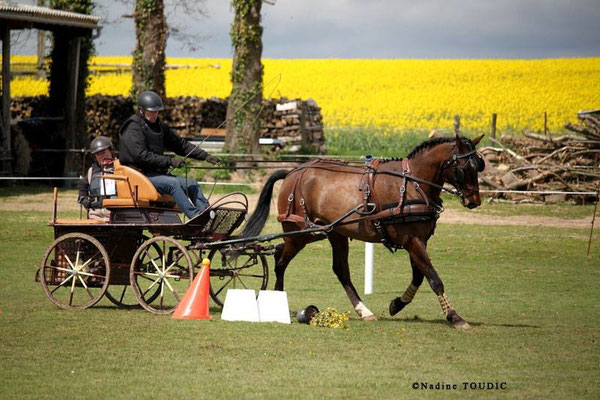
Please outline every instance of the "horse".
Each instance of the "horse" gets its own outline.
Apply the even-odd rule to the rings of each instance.
[[[408,252],[412,271],[412,281],[401,296],[393,299],[389,306],[389,315],[394,316],[412,301],[425,277],[438,299],[447,320],[454,328],[465,329],[470,326],[453,308],[445,292],[444,285],[427,254],[427,244],[435,229],[438,216],[443,210],[440,194],[444,190],[459,196],[463,206],[471,209],[480,205],[478,174],[485,169],[484,160],[475,148],[483,136],[472,139],[456,135],[428,140],[415,147],[405,159],[376,159],[358,166],[341,161],[316,159],[291,170],[278,170],[269,177],[262,190],[255,210],[242,233],[243,238],[259,235],[267,220],[275,182],[284,178],[277,201],[278,217],[284,231],[283,242],[275,247],[275,290],[284,290],[284,275],[289,262],[308,244],[326,236],[333,249],[333,270],[357,313],[364,320],[377,320],[376,316],[365,306],[351,281],[348,262],[349,238],[367,242],[382,243],[392,251],[403,249]],[[444,182],[456,188],[451,190],[444,188]]]

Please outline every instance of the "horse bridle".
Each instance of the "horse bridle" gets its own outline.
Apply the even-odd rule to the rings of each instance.
[[[457,146],[454,153],[451,158],[442,163],[442,169],[444,170],[448,168],[454,168],[455,181],[451,183],[462,193],[463,189],[467,191],[468,195],[477,194],[480,190],[471,188],[467,185],[465,185],[465,176],[467,168],[471,168],[478,172],[482,172],[486,166],[482,156],[474,149],[464,154],[458,154],[458,146]],[[462,165],[459,165],[459,160],[467,159]]]

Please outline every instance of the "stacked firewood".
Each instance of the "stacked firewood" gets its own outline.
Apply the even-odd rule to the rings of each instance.
[[[294,152],[302,149],[317,153],[326,153],[326,148],[324,139],[321,109],[313,99],[308,99],[306,102],[299,99],[293,100],[283,99],[268,99],[265,101],[264,114],[264,122],[261,131],[261,137],[267,137],[276,138],[288,146],[288,151]]]
[[[168,98],[165,102],[166,109],[163,117],[164,121],[182,137],[191,138],[200,136],[202,128],[215,128],[221,124],[224,126],[226,115],[227,104],[226,100],[213,98],[207,99],[196,97],[176,97],[174,98]]]
[[[501,191],[506,190],[558,192],[597,192],[600,179],[600,115],[592,112],[578,114],[579,124],[566,123],[565,128],[571,132],[558,136],[547,135],[526,131],[523,138],[504,134],[499,141],[491,139],[493,145],[479,149],[486,160],[486,170],[480,175],[482,187]],[[553,193],[529,196],[507,193],[498,193],[492,196],[519,202],[555,202],[573,200],[577,202],[594,200],[596,195]]]
[[[263,99],[261,137],[275,138],[282,142],[285,150],[290,152],[305,151],[316,153],[326,153],[324,140],[321,110],[311,98],[306,101],[282,99]],[[197,138],[204,135],[203,129],[209,128],[212,137],[222,136],[226,127],[227,99],[190,97],[174,97],[165,100],[165,110],[160,117],[178,134],[188,139]],[[122,123],[135,112],[135,105],[131,97],[94,95],[87,98],[86,119],[90,139],[102,135],[111,137],[118,143],[118,131]],[[47,96],[41,96],[33,98],[15,98],[11,103],[12,118],[25,119],[37,116],[49,116]],[[215,128],[219,128],[219,132],[215,132]]]
[[[133,114],[135,105],[131,98],[122,96],[110,96],[94,95],[87,98],[86,118],[87,126],[90,137],[96,137],[101,135],[111,137],[116,140],[119,129],[122,123]]]
[[[20,97],[12,98],[10,102],[12,118],[19,120],[32,118],[49,115],[49,98],[46,96],[37,96],[33,97]]]
[[[181,136],[190,138],[200,136],[202,127],[209,127],[216,126],[225,119],[226,109],[226,101],[218,99],[206,99],[195,97],[178,97],[165,99],[165,110],[160,118]],[[88,131],[91,137],[95,137],[99,135],[108,135],[116,138],[120,125],[135,112],[135,105],[129,97],[95,95],[88,97],[86,115],[87,115]]]

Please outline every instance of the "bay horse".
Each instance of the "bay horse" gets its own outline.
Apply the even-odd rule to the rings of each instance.
[[[326,235],[333,249],[333,270],[344,289],[358,315],[365,320],[376,320],[376,316],[365,306],[351,281],[348,261],[349,247],[348,238],[369,242],[382,243],[393,251],[402,248],[408,252],[412,270],[412,281],[402,295],[392,300],[389,307],[390,315],[395,315],[411,302],[425,277],[438,299],[448,322],[455,328],[469,328],[468,323],[454,310],[445,292],[443,283],[433,266],[426,249],[429,238],[433,235],[439,213],[443,210],[440,196],[444,183],[454,186],[453,194],[459,195],[463,206],[471,209],[481,205],[477,173],[483,171],[485,164],[475,147],[484,135],[471,139],[457,136],[436,138],[424,142],[414,148],[405,159],[376,159],[363,166],[354,166],[341,161],[315,159],[292,170],[278,170],[270,176],[261,192],[257,206],[242,235],[248,237],[258,235],[266,223],[275,182],[284,178],[278,198],[278,217],[284,232],[297,232],[283,238],[284,242],[278,245],[275,254],[276,290],[284,290],[284,273],[291,260],[308,244]],[[324,229],[315,236],[315,227]],[[298,232],[309,229],[311,233]]]

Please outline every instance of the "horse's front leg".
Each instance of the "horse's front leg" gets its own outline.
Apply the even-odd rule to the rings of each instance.
[[[351,281],[348,261],[349,249],[348,238],[337,233],[330,233],[328,238],[332,246],[333,258],[333,270],[342,285],[356,312],[364,320],[377,320],[376,316],[363,304],[356,290]]]
[[[447,320],[451,323],[454,328],[461,329],[465,329],[469,328],[469,324],[464,319],[460,317],[452,307],[448,298],[444,290],[444,286],[442,281],[435,270],[431,262],[427,253],[425,243],[416,237],[413,237],[405,247],[411,258],[423,274],[427,278],[432,289],[437,296]]]
[[[412,271],[412,279],[410,284],[401,297],[398,297],[391,301],[389,308],[389,312],[392,317],[399,312],[410,303],[413,299],[423,281],[424,276],[413,259],[411,257],[410,259]]]

